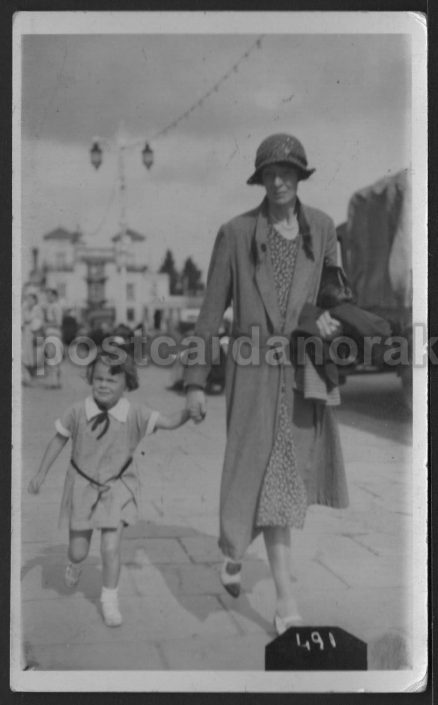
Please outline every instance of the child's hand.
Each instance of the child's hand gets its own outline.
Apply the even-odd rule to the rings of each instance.
[[[37,474],[31,480],[28,485],[28,493],[31,494],[38,494],[43,481],[43,478]]]

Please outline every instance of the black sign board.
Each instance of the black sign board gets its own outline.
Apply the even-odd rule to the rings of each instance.
[[[367,647],[366,643],[344,630],[337,627],[291,627],[283,634],[267,644],[265,651],[265,671],[292,671],[367,670]]]

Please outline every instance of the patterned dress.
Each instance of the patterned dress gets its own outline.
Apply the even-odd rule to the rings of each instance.
[[[256,526],[293,526],[301,529],[304,524],[307,506],[307,497],[304,483],[298,472],[290,411],[288,407],[283,377],[282,375],[276,435],[263,482],[256,517]],[[286,239],[271,226],[268,236],[268,246],[273,269],[275,285],[283,326],[285,321],[287,303],[294,272],[299,237],[293,240]]]

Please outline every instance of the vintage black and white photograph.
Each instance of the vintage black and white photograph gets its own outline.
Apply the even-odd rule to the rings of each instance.
[[[412,13],[20,12],[14,18],[13,95],[13,283],[14,315],[11,624],[11,686],[18,691],[138,691],[397,692],[423,690],[427,682],[427,442],[426,25],[424,15]]]

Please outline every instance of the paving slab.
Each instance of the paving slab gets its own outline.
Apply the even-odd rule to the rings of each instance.
[[[236,671],[243,670],[256,671],[264,670],[264,656],[265,646],[272,639],[261,634],[253,634],[249,635],[239,635],[232,638],[211,637],[207,639],[195,638],[184,640],[184,642],[171,640],[162,642],[160,646],[168,668],[175,670],[193,670]]]
[[[213,536],[194,536],[181,538],[181,542],[189,555],[194,562],[200,563],[221,562],[223,558],[217,543],[217,538]]]
[[[27,658],[38,665],[38,670],[58,671],[81,670],[87,671],[142,670],[163,670],[167,667],[158,646],[150,642],[119,641],[115,643],[65,644],[44,645],[34,644],[28,651]]]
[[[89,558],[84,562],[79,583],[73,588],[67,588],[64,584],[64,575],[67,559],[60,556],[56,561],[43,561],[31,568],[23,570],[21,586],[22,592],[22,599],[45,600],[62,596],[84,596],[91,600],[98,599],[100,595],[102,582],[101,563],[98,557]],[[124,595],[132,593],[131,582],[128,571],[122,568],[119,583],[119,595]]]
[[[142,564],[163,563],[190,563],[190,558],[177,538],[145,538],[141,540],[141,547],[138,543],[137,553],[141,554],[139,558]]]
[[[88,644],[96,642],[131,641],[158,641],[167,637],[180,638],[206,634],[231,635],[240,633],[234,622],[215,597],[202,595],[173,597],[166,589],[160,596],[160,601],[146,597],[130,596],[124,600],[121,595],[120,604],[124,622],[120,627],[111,629],[105,626],[101,618],[98,600],[58,598],[46,600],[25,601],[23,611],[24,640],[32,644]]]
[[[367,586],[372,587],[399,587],[405,585],[409,577],[408,570],[408,562],[401,559],[399,555],[385,557],[385,561],[380,559],[369,551],[356,544],[348,538],[338,538],[338,546],[342,540],[342,549],[336,548],[331,551],[327,549],[320,554],[317,559],[318,563],[351,587]]]
[[[182,524],[175,520],[167,522],[162,516],[159,516],[155,509],[153,510],[157,518],[152,519],[148,517],[149,511],[149,504],[148,510],[140,511],[140,515],[147,518],[143,518],[134,525],[125,528],[123,535],[123,543],[134,540],[145,538],[155,539],[156,538],[179,538],[196,535],[196,529],[188,524]]]
[[[403,534],[388,533],[382,532],[370,532],[358,535],[353,535],[351,538],[357,543],[367,548],[377,555],[382,557],[397,556],[402,556],[411,557],[413,549],[413,541],[412,532],[406,530]]]
[[[151,596],[151,578],[158,569],[167,586],[174,595],[221,595],[223,592],[223,588],[220,582],[218,571],[211,567],[206,565],[169,564],[169,565],[158,564],[152,568],[147,565],[131,572],[131,579],[135,582],[136,594],[140,595]],[[154,599],[160,600],[160,593],[158,592]]]

